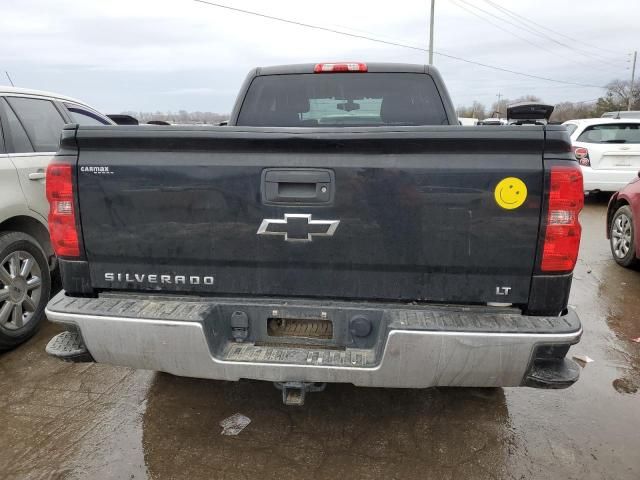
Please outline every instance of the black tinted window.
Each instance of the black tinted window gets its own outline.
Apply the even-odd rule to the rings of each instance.
[[[337,73],[333,74],[293,74],[256,77],[251,84],[241,108],[237,124],[243,126],[294,126],[329,127],[334,126],[439,125],[448,123],[443,104],[431,77],[424,74],[396,73]]]
[[[4,99],[0,98],[0,108],[4,111],[7,122],[3,123],[3,130],[5,139],[6,149],[8,153],[28,153],[34,151],[30,142],[19,120]]]
[[[52,152],[58,149],[59,140],[62,129],[65,123],[62,116],[51,101],[31,98],[15,97],[8,97],[7,100],[19,118],[27,133],[35,150],[41,152]]]
[[[576,140],[580,142],[591,143],[629,143],[640,144],[640,124],[619,124],[610,124],[594,125],[584,130]]]
[[[564,125],[567,131],[570,136],[574,133],[577,128],[577,125],[573,124],[568,124]]]
[[[65,103],[65,105],[73,122],[82,125],[109,125],[110,123],[102,118],[98,115],[92,112],[75,105]]]

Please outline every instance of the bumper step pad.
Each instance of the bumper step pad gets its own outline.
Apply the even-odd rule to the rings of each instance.
[[[68,297],[62,292],[52,299],[47,308],[51,312],[82,315],[119,317],[137,319],[201,322],[214,313],[217,307],[226,307],[230,310],[250,310],[250,306],[261,308],[270,312],[275,309],[280,311],[294,309],[299,313],[303,311],[311,312],[326,311],[330,318],[335,317],[334,312],[348,309],[354,313],[382,309],[390,329],[407,329],[432,331],[510,333],[551,334],[573,333],[580,329],[580,323],[576,314],[554,317],[523,316],[512,309],[501,309],[493,307],[455,307],[439,305],[374,304],[368,303],[330,301],[326,302],[304,301],[297,305],[295,301],[288,299],[260,299],[159,296],[136,294],[103,294],[97,298]]]
[[[93,360],[84,343],[80,333],[76,332],[65,331],[57,335],[50,340],[45,349],[48,354],[63,360],[71,362],[92,362]]]
[[[552,389],[562,389],[567,388],[575,383],[578,379],[580,375],[580,368],[575,361],[567,358],[553,360],[540,360],[536,361],[525,379],[524,385],[535,388]]]

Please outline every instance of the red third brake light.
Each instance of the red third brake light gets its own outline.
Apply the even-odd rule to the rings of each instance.
[[[557,166],[551,168],[550,177],[550,188],[548,209],[541,267],[542,272],[550,272],[559,273],[572,271],[576,264],[581,236],[581,227],[578,217],[584,205],[583,177],[580,168],[576,166]]]
[[[316,64],[314,69],[314,73],[318,73],[359,72],[367,72],[368,70],[366,63],[350,62],[344,62],[342,63],[322,63]]]
[[[75,218],[73,187],[72,166],[67,164],[53,164],[48,165],[46,177],[46,192],[50,207],[48,221],[51,240],[56,255],[63,257],[79,257],[79,244]]]

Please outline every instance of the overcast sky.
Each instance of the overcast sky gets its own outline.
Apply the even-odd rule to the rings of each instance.
[[[8,84],[3,70],[8,70],[16,86],[48,90],[78,98],[105,112],[201,110],[228,113],[243,78],[252,67],[275,64],[343,60],[427,63],[427,53],[269,20],[185,0],[0,0],[0,84]],[[436,0],[435,51],[520,72],[582,84],[603,85],[615,78],[627,79],[630,75],[629,52],[640,47],[638,0]],[[428,45],[428,0],[365,1],[361,0],[324,0],[320,2],[293,0],[219,0],[219,3],[307,23],[424,48]],[[497,71],[436,55],[434,62],[443,75],[456,105],[469,104],[476,99],[490,106],[498,93],[510,98],[533,93],[551,104],[564,100],[579,101],[595,99],[603,93],[602,89],[554,83]],[[495,8],[490,2],[568,37],[542,30],[552,38],[536,33],[537,25],[518,26],[517,18]],[[471,4],[499,18],[489,16]]]

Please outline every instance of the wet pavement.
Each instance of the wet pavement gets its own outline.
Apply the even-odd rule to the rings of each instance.
[[[570,303],[577,308],[584,326],[584,338],[569,354],[585,354],[595,360],[584,367],[580,381],[568,390],[548,391],[523,388],[395,390],[357,388],[349,385],[328,385],[326,392],[311,394],[303,408],[285,407],[271,384],[248,381],[236,383],[199,380],[95,364],[67,364],[45,356],[44,345],[60,328],[49,323],[34,339],[12,352],[0,354],[0,478],[5,479],[179,479],[291,479],[347,477],[353,479],[635,479],[640,479],[640,345],[630,339],[640,337],[640,272],[622,269],[612,261],[604,233],[605,199],[589,200],[581,217],[584,229],[580,262],[576,270]],[[221,436],[219,422],[238,411],[253,420],[237,437]]]

